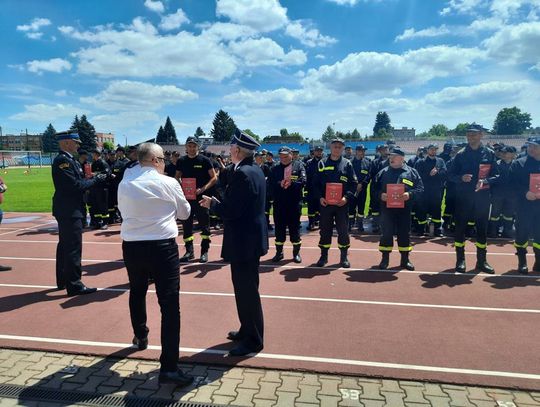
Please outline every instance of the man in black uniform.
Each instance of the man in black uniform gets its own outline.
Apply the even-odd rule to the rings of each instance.
[[[428,214],[431,215],[431,221],[434,225],[434,236],[439,237],[443,237],[441,209],[443,192],[447,173],[446,164],[442,158],[437,157],[438,144],[430,144],[427,148],[427,156],[417,161],[414,168],[417,170],[422,180],[424,188],[424,192],[417,201],[416,214],[419,234],[423,235],[429,231],[428,224]]]
[[[502,238],[513,238],[513,227],[515,211],[515,199],[514,190],[509,178],[509,171],[517,152],[515,147],[509,146],[503,146],[500,151],[501,159],[497,161],[497,166],[500,178],[499,183],[492,186],[492,205],[489,225],[488,228],[488,237],[493,238],[498,237],[500,228],[502,227]]]
[[[264,210],[266,191],[266,181],[262,172],[254,163],[253,152],[259,145],[253,138],[237,129],[231,143],[231,158],[234,165],[230,174],[230,178],[222,201],[203,195],[201,205],[217,213],[224,221],[224,234],[221,254],[224,260],[231,263],[231,271],[240,326],[240,330],[229,332],[227,338],[240,343],[229,352],[229,356],[242,356],[261,351],[264,345],[264,333],[263,312],[259,292],[259,270],[260,258],[268,252],[268,235]]]
[[[80,165],[80,169],[82,176],[86,179],[91,178],[91,166],[88,162],[88,152],[80,147],[77,151],[77,159]],[[86,228],[90,226],[90,222],[87,221],[88,208],[87,207],[89,194],[89,190],[85,190],[83,193],[83,228]],[[84,172],[87,171],[87,173]]]
[[[186,196],[191,207],[191,212],[189,218],[182,221],[183,229],[183,237],[186,249],[186,253],[180,259],[181,263],[194,259],[193,237],[193,219],[196,217],[201,230],[201,253],[200,262],[204,263],[208,261],[208,252],[210,245],[209,212],[207,208],[200,206],[198,200],[203,193],[213,187],[217,181],[217,176],[210,160],[206,157],[199,153],[199,146],[198,141],[195,137],[191,136],[186,139],[186,155],[180,158],[177,162],[176,178],[182,183],[187,179],[195,179],[196,187],[196,199],[190,199]]]
[[[410,262],[409,255],[412,250],[410,239],[411,219],[412,202],[420,196],[424,190],[422,180],[416,170],[405,164],[405,153],[401,149],[396,147],[390,154],[389,165],[381,170],[377,175],[374,181],[374,192],[373,199],[377,199],[381,201],[381,235],[379,249],[382,254],[382,259],[378,269],[388,269],[390,254],[393,248],[393,238],[394,232],[397,232],[397,237],[398,249],[401,255],[400,267],[409,270],[414,270],[414,265]],[[404,201],[404,208],[387,208],[387,202],[389,199],[387,188],[389,184],[404,184],[404,194],[400,197]]]
[[[448,171],[448,180],[456,185],[456,198],[455,219],[455,234],[454,238],[457,258],[455,271],[461,273],[466,272],[465,255],[465,234],[469,220],[475,221],[476,229],[476,237],[477,257],[476,270],[491,274],[495,272],[486,260],[487,248],[487,231],[491,201],[489,186],[498,182],[498,175],[494,152],[483,145],[481,141],[484,133],[484,127],[474,124],[468,128],[466,133],[468,145],[456,154]]]
[[[66,289],[68,296],[72,296],[93,293],[97,289],[86,287],[81,280],[81,266],[83,215],[83,192],[97,184],[105,182],[107,174],[99,174],[91,179],[85,179],[78,162],[73,156],[80,144],[78,133],[68,132],[57,133],[60,151],[53,161],[52,168],[52,175],[55,191],[53,197],[53,215],[58,222],[59,240],[56,253],[56,283],[59,290]]]
[[[280,164],[274,166],[271,170],[267,180],[269,189],[274,203],[274,210],[273,214],[275,227],[275,236],[276,254],[272,259],[273,262],[279,262],[284,258],[283,249],[286,238],[286,231],[288,227],[291,242],[293,246],[293,261],[296,263],[301,263],[300,250],[301,245],[300,230],[300,221],[303,197],[302,192],[306,177],[304,166],[300,160],[293,161],[292,156],[291,149],[287,147],[282,147],[279,151]]]
[[[319,199],[314,192],[314,184],[318,171],[318,165],[323,155],[323,148],[317,145],[314,149],[313,158],[309,160],[306,166],[306,184],[307,198],[308,220],[307,230],[311,231],[315,229],[319,220],[320,210],[320,204]]]
[[[387,145],[377,145],[378,157],[372,161],[370,176],[371,181],[375,178],[379,171],[388,166],[388,159],[389,149]],[[372,232],[376,234],[380,232],[379,220],[380,212],[380,200],[372,199],[370,201],[370,210],[372,218]],[[370,185],[370,196],[373,196],[374,191],[373,190],[374,185],[372,182]]]
[[[517,250],[518,262],[518,272],[522,274],[528,274],[528,269],[526,259],[527,250],[529,239],[532,235],[533,241],[533,249],[535,256],[535,262],[533,266],[533,272],[540,272],[540,179],[535,182],[531,179],[531,176],[540,177],[540,137],[532,137],[528,139],[527,156],[518,159],[513,162],[510,168],[509,176],[511,185],[513,186],[516,197],[516,236],[514,244]],[[531,185],[535,190],[531,191]]]
[[[267,226],[268,230],[274,230],[273,226],[270,222],[270,213],[272,209],[272,203],[273,205],[272,199],[269,193],[267,187],[267,196],[265,202],[265,214],[267,222]],[[275,164],[276,165],[273,159],[273,154],[270,152],[266,152],[266,160],[265,165],[267,171],[263,170],[266,178],[271,170]]]
[[[107,183],[100,183],[95,185],[90,189],[89,200],[89,207],[91,219],[92,228],[104,230],[108,228],[109,213],[108,208],[108,198],[109,192]],[[105,160],[101,156],[101,152],[96,149],[91,152],[93,158],[91,166],[91,170],[94,175],[102,174],[106,175],[107,180],[111,170]]]
[[[362,145],[357,145],[355,152],[355,156],[352,161],[352,164],[358,181],[358,185],[355,198],[353,202],[349,203],[349,230],[351,230],[356,222],[359,233],[364,231],[363,221],[364,219],[365,206],[367,195],[367,190],[370,180],[371,160],[365,156],[365,147]]]
[[[340,266],[344,268],[349,268],[350,264],[347,256],[350,245],[350,240],[348,232],[348,208],[349,202],[353,201],[356,191],[358,182],[352,166],[351,162],[342,156],[344,146],[344,142],[341,138],[336,138],[331,141],[330,147],[331,155],[320,161],[318,167],[318,171],[314,185],[314,195],[319,198],[321,208],[320,233],[319,247],[321,248],[321,256],[317,263],[317,267],[323,267],[328,261],[328,252],[331,246],[334,222],[338,233],[338,246],[340,250]],[[327,184],[341,184],[341,198],[337,204],[329,204],[326,198],[328,197],[327,192],[331,187]]]
[[[291,149],[292,155],[292,160],[295,161],[300,161],[299,152],[299,150],[297,149]]]
[[[120,222],[120,217],[118,209],[118,188],[120,180],[119,175],[124,167],[128,161],[122,154],[120,159],[118,152],[120,148],[122,153],[124,149],[120,147],[116,150],[115,155],[109,154],[109,165],[111,173],[111,178],[109,184],[109,224],[117,223]]]

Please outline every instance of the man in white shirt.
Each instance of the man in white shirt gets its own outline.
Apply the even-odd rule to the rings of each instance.
[[[128,176],[123,179],[118,188],[118,206],[123,218],[121,229],[121,236],[123,240],[123,255],[130,283],[130,295],[129,302],[131,321],[135,336],[133,342],[141,350],[146,349],[148,345],[148,333],[145,296],[148,288],[148,279],[151,274],[155,282],[156,291],[161,310],[161,344],[162,348],[159,382],[187,386],[193,381],[192,377],[184,375],[177,367],[179,356],[180,322],[179,297],[179,255],[176,240],[178,233],[176,218],[183,220],[190,216],[190,206],[176,180],[164,175],[164,153],[159,145],[152,143],[142,143],[138,149],[138,159],[140,166],[133,167]]]

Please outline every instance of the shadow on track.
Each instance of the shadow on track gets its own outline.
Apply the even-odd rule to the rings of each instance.
[[[203,278],[210,272],[223,269],[228,267],[228,265],[224,265],[223,263],[215,264],[212,262],[207,263],[191,264],[184,265],[186,264],[181,264],[181,270],[180,275],[188,275],[198,273],[194,278]]]
[[[325,268],[317,267],[313,264],[304,268],[299,268],[284,270],[280,271],[280,275],[284,276],[284,280],[287,282],[297,282],[303,279],[310,279],[321,276],[330,275],[332,271],[336,270],[340,268],[339,264],[332,265],[324,267]]]
[[[346,280],[350,282],[367,283],[377,283],[390,282],[399,279],[397,275],[401,269],[397,267],[386,270],[377,270],[376,267],[378,266],[374,266],[371,270],[353,270],[343,273],[348,276]]]
[[[59,305],[64,309],[75,307],[84,306],[93,303],[105,302],[118,297],[124,294],[128,293],[129,287],[129,283],[124,283],[103,289],[91,294],[79,296],[70,297],[64,302]]]
[[[465,285],[469,285],[473,283],[473,279],[477,276],[477,272],[471,272],[460,274],[455,273],[453,268],[452,268],[441,271],[441,272],[437,274],[422,274],[418,277],[423,281],[422,287],[428,288],[451,287],[449,288]]]
[[[124,263],[122,258],[117,260],[108,262],[103,262],[83,265],[82,268],[83,275],[88,276],[93,276],[98,275],[102,273],[108,272],[124,268]]]
[[[490,283],[492,288],[499,289],[507,289],[523,287],[536,286],[540,286],[540,274],[529,274],[529,276],[522,276],[516,272],[518,270],[511,270],[498,276],[491,276],[484,278],[484,281]],[[504,276],[514,276],[510,278]]]

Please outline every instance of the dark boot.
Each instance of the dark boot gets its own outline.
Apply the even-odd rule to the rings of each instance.
[[[284,259],[283,250],[283,245],[276,245],[276,252],[275,256],[270,260],[273,262],[278,262]]]
[[[456,263],[455,272],[460,273],[464,273],[466,272],[465,253],[465,248],[463,247],[456,247]]]
[[[300,244],[296,244],[294,245],[293,246],[293,261],[296,263],[301,263],[302,261],[300,254],[299,255],[301,246]]]
[[[327,248],[321,248],[321,254],[320,258],[316,264],[317,267],[324,267],[328,262],[328,253],[329,249]]]
[[[194,255],[193,242],[187,242],[185,243],[186,253],[180,258],[180,262],[182,262],[184,263],[194,259]]]
[[[489,222],[487,235],[488,235],[489,238],[497,238],[498,236],[498,221],[490,220]]]
[[[379,218],[378,216],[373,216],[372,219],[372,233],[374,234],[378,234],[380,233]]]
[[[442,227],[440,223],[435,223],[434,233],[434,237],[444,237],[444,232]]]
[[[386,251],[384,252],[382,252],[382,258],[378,268],[382,270],[386,270],[388,268],[389,264],[390,252]]]
[[[351,232],[356,222],[356,220],[354,216],[350,217],[349,216],[348,231]]]
[[[410,271],[414,271],[415,269],[414,265],[410,262],[409,257],[409,253],[411,252],[401,252],[401,258],[400,267]]]
[[[348,248],[341,248],[340,251],[340,266],[344,268],[350,268],[350,263],[348,259]]]
[[[364,232],[364,230],[363,217],[360,217],[357,221],[357,228],[358,232]]]
[[[210,245],[210,240],[208,239],[203,239],[201,243],[201,252],[200,263],[206,263],[208,260],[208,253]]]
[[[528,272],[527,262],[526,258],[527,250],[526,248],[517,248],[518,264],[518,273],[526,275]]]
[[[503,222],[503,226],[502,237],[508,239],[513,239],[515,234],[514,231],[513,224],[513,220],[509,220],[505,219]]]
[[[487,253],[486,249],[477,248],[477,261],[475,269],[482,272],[490,274],[494,274],[494,270],[489,264],[486,259],[486,255]]]
[[[535,262],[533,266],[533,271],[536,272],[540,272],[540,249],[536,249],[535,247],[534,251],[535,255]]]
[[[424,236],[426,233],[426,224],[416,224],[416,225],[413,229],[413,234],[417,236]]]
[[[315,228],[315,223],[313,219],[314,218],[309,218],[307,228],[305,228],[309,231],[313,231]]]

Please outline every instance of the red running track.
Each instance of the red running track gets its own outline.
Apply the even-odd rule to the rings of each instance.
[[[540,390],[540,273],[521,276],[515,273],[514,249],[508,242],[496,241],[489,248],[489,259],[498,273],[494,276],[473,273],[455,276],[453,249],[448,239],[416,240],[412,259],[418,271],[374,270],[369,268],[378,263],[377,238],[369,235],[353,237],[350,259],[353,269],[338,269],[339,251],[332,249],[328,268],[313,267],[318,257],[318,232],[303,235],[302,265],[284,261],[276,265],[269,263],[273,250],[262,260],[261,291],[265,316],[265,350],[253,358],[224,358],[231,344],[224,339],[227,331],[238,327],[229,267],[220,260],[220,233],[213,236],[209,264],[192,263],[181,267],[181,354],[186,361],[314,371]],[[0,273],[0,346],[105,355],[129,346],[132,335],[129,320],[127,275],[122,261],[119,225],[104,231],[85,232],[83,255],[84,283],[102,288],[94,295],[70,298],[55,289],[56,224],[50,216],[39,214],[8,214],[0,230],[0,264],[13,265],[13,271]],[[148,296],[150,347],[147,351],[130,353],[132,357],[157,359],[159,354],[159,311],[152,289]],[[468,265],[474,266],[474,246],[469,245]],[[399,263],[398,253],[392,253],[391,266]],[[291,257],[291,247],[285,247],[285,254]]]

